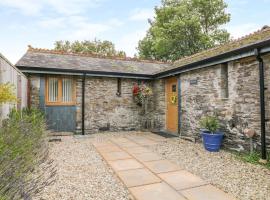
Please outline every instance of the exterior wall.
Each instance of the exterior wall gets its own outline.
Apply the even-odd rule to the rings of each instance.
[[[180,74],[181,107],[180,124],[181,135],[193,137],[199,139],[199,122],[202,117],[206,115],[217,115],[222,124],[221,130],[225,132],[225,147],[237,150],[249,150],[249,139],[242,133],[245,128],[255,129],[257,135],[254,139],[254,146],[260,147],[260,115],[259,92],[259,80],[258,63],[255,58],[246,58],[240,60],[228,63],[228,89],[229,97],[224,99],[224,84],[221,64]],[[85,87],[85,132],[90,134],[100,131],[144,130],[164,130],[166,122],[166,108],[165,79],[156,80],[145,83],[153,89],[153,96],[144,108],[136,105],[133,99],[132,90],[134,84],[141,81],[133,79],[122,79],[122,94],[119,98],[116,94],[117,92],[117,78],[101,77],[87,77]],[[51,117],[46,115],[59,126],[55,112],[60,113],[60,116],[68,116],[68,113],[74,113],[77,132],[81,132],[81,121],[82,81],[81,77],[76,77],[76,106],[71,109],[64,109],[59,112],[59,108],[47,108],[44,103],[44,77],[35,75],[30,75],[31,89],[30,100],[32,107],[36,107],[42,109],[47,113],[51,113]],[[265,84],[268,89],[266,92],[266,112],[267,118],[270,118],[270,55],[264,56],[265,66]],[[267,129],[268,147],[270,142],[269,124],[267,124]],[[60,132],[61,128],[55,128]],[[64,122],[61,126],[65,126]]]
[[[166,122],[166,105],[165,96],[166,98],[165,91],[165,81],[164,79],[160,79],[152,82],[151,85],[153,92],[153,96],[147,107],[148,112],[144,115],[143,114],[141,123],[142,129],[146,129],[156,131],[163,131],[165,130]]]
[[[154,83],[150,82],[146,83],[152,88],[155,95],[148,103],[146,109],[137,105],[134,101],[132,91],[133,85],[139,81],[132,79],[121,79],[121,89],[122,93],[120,97],[116,95],[117,91],[117,78],[107,78],[87,77],[85,85],[85,129],[86,133],[94,133],[100,131],[105,131],[138,130],[146,128],[148,129],[163,128],[164,124],[163,120],[165,116],[164,114],[163,101],[164,95],[163,86],[163,80],[159,80]],[[77,83],[77,129],[81,130],[81,102],[82,80],[78,78]]]
[[[63,132],[65,131],[70,132],[74,132],[76,129],[76,106],[47,106],[45,103],[45,76],[41,75],[31,75],[29,76],[30,84],[30,105],[32,108],[36,108],[42,110],[46,116],[47,128],[58,132]]]
[[[165,117],[165,97],[164,80],[159,80],[145,83],[152,88],[154,94],[148,103],[146,109],[137,105],[134,101],[132,92],[133,86],[139,80],[131,79],[122,79],[121,90],[122,94],[119,98],[116,94],[117,92],[117,78],[109,78],[87,77],[85,87],[85,132],[88,134],[94,133],[100,131],[113,131],[151,129],[164,129]],[[31,107],[38,108],[44,111],[47,117],[48,128],[54,129],[56,131],[72,130],[73,126],[68,128],[65,122],[69,120],[69,125],[72,124],[73,118],[73,113],[75,113],[76,129],[79,134],[81,131],[82,118],[81,114],[82,108],[81,104],[82,100],[82,77],[76,77],[76,106],[45,106],[44,95],[45,97],[45,77],[38,75],[29,75],[30,85],[30,101]]]
[[[249,139],[242,133],[245,128],[255,129],[257,135],[254,140],[254,146],[258,147],[260,144],[260,114],[259,91],[259,77],[258,62],[252,57],[228,63],[228,86],[229,96],[226,100],[222,98],[222,87],[224,87],[222,80],[221,65],[214,66],[185,73],[180,75],[181,85],[182,106],[181,125],[181,134],[187,136],[199,138],[199,122],[202,117],[206,115],[212,115],[214,114],[218,116],[222,124],[221,129],[226,133],[225,144],[226,147],[237,150],[249,150]],[[265,67],[266,87],[270,88],[270,55],[264,57],[265,63]],[[268,117],[270,117],[270,99],[269,88],[266,92],[266,102]],[[197,84],[191,84],[192,80],[197,80]],[[270,135],[268,130],[268,140]],[[266,129],[269,130],[269,124]]]
[[[0,106],[0,119],[1,119],[5,118],[13,107],[17,107],[19,109],[23,108],[27,106],[27,78],[15,67],[3,56],[0,53],[0,84],[3,83],[10,83],[14,86],[15,90],[14,92],[18,100],[19,100],[17,104],[7,104]]]

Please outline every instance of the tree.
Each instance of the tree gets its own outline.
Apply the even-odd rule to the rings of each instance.
[[[205,49],[211,48],[215,45],[224,43],[229,40],[229,33],[225,30],[220,28],[220,26],[230,21],[230,15],[225,12],[227,5],[223,0],[162,0],[162,7],[155,7],[155,16],[154,20],[148,20],[151,26],[146,35],[139,43],[138,48],[140,58],[149,59],[154,59],[166,61],[173,61],[183,57],[191,55]]]
[[[89,40],[81,41],[77,41],[73,42],[67,41],[56,41],[54,45],[55,45],[55,48],[53,49],[67,52],[80,53],[89,53],[96,54],[102,56],[110,56],[125,57],[126,55],[127,54],[123,51],[118,51],[115,49],[115,45],[111,42],[106,40],[103,41],[95,39],[94,41],[87,41]]]
[[[11,83],[8,83],[4,84],[0,84],[0,105],[5,103],[14,102],[16,101],[16,96],[14,95],[14,91],[13,91],[14,89],[13,85],[9,84]]]

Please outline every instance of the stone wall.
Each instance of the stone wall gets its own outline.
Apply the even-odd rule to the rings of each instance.
[[[120,131],[139,130],[147,128],[148,129],[164,129],[164,120],[165,116],[164,107],[164,81],[160,80],[153,82],[146,82],[146,84],[152,87],[154,95],[149,102],[147,106],[147,110],[145,111],[144,107],[138,106],[134,101],[132,92],[133,86],[139,80],[131,79],[121,79],[121,96],[117,96],[117,78],[87,77],[85,85],[85,132],[89,134],[101,131]],[[81,128],[81,90],[82,80],[77,78],[77,126],[78,132]]]
[[[161,131],[165,130],[166,118],[166,105],[165,96],[166,98],[165,89],[165,81],[164,79],[161,79],[157,80],[152,81],[154,82],[149,83],[153,91],[153,96],[148,104],[147,109],[147,113],[144,114],[141,119],[141,123],[142,129],[150,130],[155,131]]]
[[[30,95],[29,100],[31,109],[32,108],[40,108],[40,76],[38,75],[30,75],[28,78],[30,82]]]
[[[199,138],[199,120],[206,115],[217,115],[222,124],[221,129],[226,133],[225,142],[225,146],[231,149],[240,150],[249,150],[249,139],[243,134],[243,130],[246,128],[254,129],[258,135],[254,138],[254,146],[257,147],[260,145],[260,115],[259,92],[259,78],[258,63],[255,58],[247,58],[228,63],[228,98],[224,98],[224,76],[222,73],[222,65],[218,65],[210,67],[192,71],[180,75],[181,83],[182,99],[181,134],[187,136]],[[266,85],[269,89],[266,92],[266,101],[268,112],[268,116],[270,116],[270,97],[269,93],[270,85],[270,56],[265,56],[265,69]],[[197,84],[191,84],[192,80],[197,80]],[[267,133],[268,137],[270,136],[269,131]]]

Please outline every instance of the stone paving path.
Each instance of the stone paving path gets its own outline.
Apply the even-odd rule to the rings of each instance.
[[[150,134],[146,136],[136,136],[118,137],[107,141],[93,142],[92,143],[96,148],[97,150],[116,173],[119,178],[126,186],[136,200],[235,200],[235,198],[211,185],[200,178],[185,170],[183,170],[177,165],[167,160],[163,159],[158,155],[150,151],[146,146],[150,145],[154,145],[158,142],[165,139],[162,137],[154,134]]]

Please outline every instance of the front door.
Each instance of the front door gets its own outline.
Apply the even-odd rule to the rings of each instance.
[[[166,96],[167,102],[166,119],[167,131],[172,133],[177,134],[178,132],[178,85],[177,78],[175,77],[173,77],[166,80]]]

